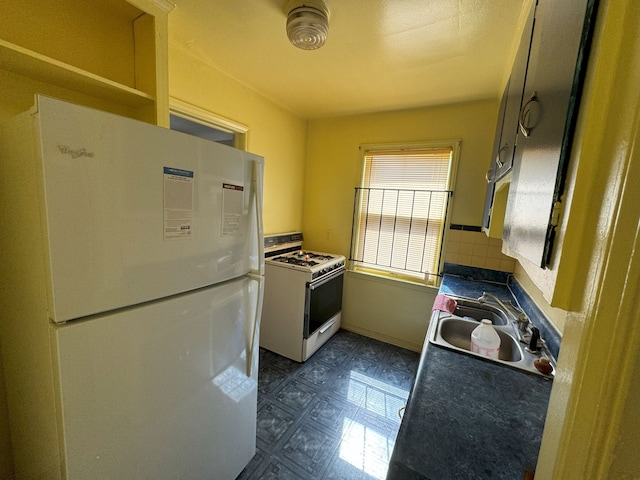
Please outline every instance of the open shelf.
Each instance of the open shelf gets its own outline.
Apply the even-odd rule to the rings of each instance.
[[[59,86],[72,89],[93,96],[136,108],[154,105],[155,99],[146,93],[89,72],[30,50],[0,39],[0,68],[37,80],[41,80]]]

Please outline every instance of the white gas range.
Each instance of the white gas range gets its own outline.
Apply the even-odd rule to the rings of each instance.
[[[345,256],[302,249],[302,233],[292,233],[265,237],[265,293],[261,328],[260,345],[265,348],[288,358],[301,362],[305,361],[339,329],[341,317],[343,277],[345,269]]]

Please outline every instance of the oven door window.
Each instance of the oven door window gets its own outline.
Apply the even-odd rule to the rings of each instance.
[[[342,297],[344,272],[341,273],[327,281],[322,280],[316,284],[311,283],[307,285],[305,307],[305,320],[304,337],[307,338],[314,334],[324,323],[341,311],[342,305]]]

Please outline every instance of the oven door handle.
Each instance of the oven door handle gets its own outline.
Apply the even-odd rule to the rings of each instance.
[[[330,322],[329,323],[319,330],[319,334],[323,334],[333,326],[336,322],[336,320],[334,320]]]
[[[314,290],[319,287],[338,277],[339,276],[344,274],[345,269],[341,268],[336,270],[326,277],[323,278],[319,281],[317,283],[313,282],[307,283],[307,285],[308,289],[313,291]]]

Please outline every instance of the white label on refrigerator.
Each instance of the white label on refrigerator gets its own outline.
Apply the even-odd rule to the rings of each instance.
[[[194,172],[170,167],[164,167],[164,239],[191,238],[192,232],[193,202],[194,178]]]
[[[244,192],[244,187],[242,186],[223,183],[223,200],[222,204],[223,212],[222,235],[237,235],[241,233],[241,219],[243,210]]]

